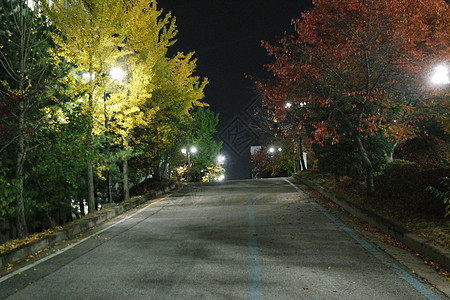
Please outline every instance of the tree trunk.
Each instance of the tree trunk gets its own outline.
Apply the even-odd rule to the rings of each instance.
[[[25,80],[24,76],[25,72],[25,53],[26,49],[25,36],[25,14],[22,3],[19,3],[19,17],[20,17],[18,26],[22,31],[23,34],[20,35],[19,54],[20,64],[18,87],[19,95],[19,102],[18,131],[19,138],[18,139],[18,145],[16,165],[16,178],[18,181],[18,193],[16,201],[17,209],[17,219],[16,219],[18,235],[21,238],[28,235],[28,231],[25,216],[24,203],[24,199],[23,195],[24,191],[24,177],[23,179],[24,171],[23,172],[26,155],[26,148],[25,141],[26,137],[25,128],[25,92]]]
[[[389,153],[385,153],[386,158],[386,162],[389,163],[393,162],[394,158],[393,159],[394,150],[397,144],[393,144],[395,145],[393,146],[391,151]]]
[[[80,199],[82,200],[79,200],[80,210],[80,216],[85,216],[85,210],[84,199]]]
[[[25,143],[24,128],[24,105],[22,101],[19,105],[20,107],[20,112],[18,128],[19,133],[18,144],[18,148],[16,164],[16,172],[15,176],[18,181],[18,194],[16,200],[17,213],[16,222],[17,229],[19,238],[22,238],[28,235],[28,231],[25,216],[24,203],[24,199],[23,195],[24,191],[24,184],[23,171],[24,163],[26,155]]]
[[[95,212],[95,204],[94,189],[93,174],[92,161],[90,160],[88,160],[87,165],[87,176],[88,196],[88,213],[90,214]]]
[[[369,194],[373,194],[375,192],[373,174],[373,166],[362,143],[360,136],[357,134],[355,134],[354,139],[364,168],[366,173],[366,187],[367,191]]]
[[[128,200],[130,197],[129,185],[128,170],[128,161],[129,160],[125,159],[123,161],[123,181],[124,197],[124,201]]]
[[[306,166],[303,156],[303,152],[302,137],[300,133],[298,136],[299,154],[299,163],[300,171],[303,171],[307,169]]]

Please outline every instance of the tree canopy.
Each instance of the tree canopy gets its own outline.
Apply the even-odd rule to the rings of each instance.
[[[28,1],[1,0],[0,47],[0,214],[16,224],[19,236],[71,220],[73,215],[84,215],[86,203],[90,214],[109,199],[117,202],[130,196],[130,186],[148,178],[170,177],[172,168],[178,167],[180,143],[189,139],[196,125],[196,108],[208,105],[202,101],[207,80],[196,75],[196,60],[193,53],[178,53],[169,57],[168,50],[176,41],[177,29],[174,16],[159,9],[155,0],[85,1],[75,0],[53,1],[47,0],[39,1],[31,8],[27,6]]]
[[[352,142],[365,170],[368,191],[373,191],[373,167],[368,140],[371,136],[380,136],[379,140],[385,139],[392,143],[391,152],[396,144],[414,135],[415,109],[430,100],[425,96],[429,91],[429,72],[439,62],[448,61],[450,56],[448,44],[450,20],[449,6],[444,0],[398,1],[353,0],[349,1],[333,0],[315,0],[313,10],[302,14],[301,18],[293,20],[294,33],[286,35],[274,45],[262,42],[269,54],[274,57],[274,62],[265,66],[274,76],[272,80],[257,82],[257,86],[264,91],[265,102],[274,110],[277,119],[285,119],[289,110],[295,117],[299,133],[306,131],[315,143],[322,145],[329,139],[332,145],[346,138]]]

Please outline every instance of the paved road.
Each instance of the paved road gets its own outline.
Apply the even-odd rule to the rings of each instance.
[[[0,278],[0,298],[15,299],[379,299],[441,299],[409,272],[337,220],[286,179],[234,181],[217,184],[191,185],[172,195],[115,220],[90,237],[86,238],[57,255],[47,256],[45,261],[38,261],[14,276]]]

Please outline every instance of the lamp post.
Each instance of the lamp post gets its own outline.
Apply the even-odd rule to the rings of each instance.
[[[194,146],[192,146],[192,147],[188,149],[187,148],[183,148],[182,147],[181,152],[187,156],[187,159],[188,167],[190,167],[190,154],[193,153],[195,154],[198,151],[196,147]]]
[[[195,154],[199,150],[194,146],[189,147],[191,148],[183,148],[182,147],[181,152],[186,155],[187,159],[187,176],[186,180],[190,179],[188,177],[188,176],[190,172],[191,166],[190,157],[191,153]]]
[[[297,130],[297,136],[298,154],[300,172],[307,169],[307,161],[306,152],[303,152],[303,143],[302,134]],[[292,102],[288,102],[285,104],[286,114],[292,116],[290,117],[295,117],[294,112],[293,114],[291,110],[294,108]],[[307,106],[307,102],[303,101],[296,105],[297,110],[298,109],[303,109]],[[296,172],[296,168],[295,155],[294,158],[294,173]],[[303,128],[301,127],[297,128],[300,130]]]
[[[106,146],[106,152],[108,157],[109,155],[110,146],[109,141],[109,135],[108,122],[112,116],[112,112],[110,116],[107,115],[107,102],[106,104],[107,98],[106,89],[105,87],[104,94],[104,108],[105,114]],[[125,77],[125,71],[118,67],[113,67],[110,71],[109,76],[114,80],[120,81],[121,80]],[[107,185],[108,185],[107,189],[108,203],[113,203],[112,194],[112,183],[110,171],[108,169],[107,176]]]
[[[108,122],[112,115],[108,116],[107,107],[107,98],[106,85],[103,94],[105,125],[106,148],[105,149],[108,157],[110,151]],[[112,67],[108,75],[114,80],[122,80],[125,76],[125,71],[118,67]],[[112,194],[112,183],[110,171],[108,169],[107,176],[107,197],[108,203],[113,203]],[[95,75],[90,73],[82,73],[82,78],[86,81],[90,81],[95,79]]]

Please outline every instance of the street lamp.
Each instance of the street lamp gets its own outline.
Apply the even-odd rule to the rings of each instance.
[[[183,148],[182,147],[181,152],[187,156],[187,169],[188,175],[191,166],[190,157],[191,153],[196,154],[198,150],[195,146],[191,146],[188,150],[188,148]],[[188,180],[189,178],[187,177],[186,179]]]
[[[197,153],[198,149],[194,146],[193,145],[190,149],[184,148],[181,149],[181,151],[182,153],[187,155],[188,168],[190,165],[190,154],[193,153],[193,154]]]
[[[105,119],[106,141],[106,150],[107,155],[108,157],[110,148],[109,139],[109,135],[108,122],[112,115],[112,113],[108,118],[107,111],[107,103],[106,105],[107,97],[106,88],[105,86],[104,95],[104,105]],[[109,76],[114,80],[120,81],[121,80],[125,77],[125,71],[120,68],[116,67],[113,67],[110,71]],[[113,203],[112,194],[112,182],[110,172],[108,169],[108,201],[109,203]]]
[[[110,70],[110,75],[112,79],[117,80],[122,80],[125,76],[125,72],[122,68],[116,67],[115,67]]]
[[[112,115],[108,117],[107,112],[107,98],[106,85],[103,94],[104,108],[105,126],[106,148],[106,154],[109,155],[110,146],[109,143],[109,137],[108,122]],[[114,80],[121,81],[125,76],[125,71],[118,67],[112,67],[108,75]],[[112,182],[110,173],[108,170],[107,181],[107,197],[109,203],[113,203],[112,194]],[[82,78],[87,82],[95,79],[95,74],[86,72],[82,74]]]
[[[434,70],[434,73],[431,78],[431,82],[436,85],[445,85],[450,83],[449,70],[447,66],[443,64],[436,66]]]
[[[224,157],[226,156],[220,155],[217,157],[217,161],[219,164],[223,164],[224,163],[226,158]]]
[[[271,147],[268,149],[269,153],[273,154],[278,151],[278,152],[282,152],[282,148],[280,147],[274,148],[276,147]]]

